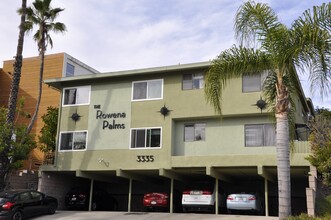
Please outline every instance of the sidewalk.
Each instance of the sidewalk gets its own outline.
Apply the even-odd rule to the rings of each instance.
[[[33,219],[44,220],[54,220],[52,219],[64,220],[117,220],[177,220],[221,220],[278,220],[278,217],[253,216],[247,215],[224,215],[204,214],[182,213],[176,213],[172,214],[168,213],[139,212],[129,212],[131,213],[123,212],[102,212],[97,211],[93,212],[81,211],[58,211],[53,215],[44,215]]]

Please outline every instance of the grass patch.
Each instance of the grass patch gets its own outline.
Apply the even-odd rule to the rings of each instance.
[[[306,214],[301,214],[298,216],[291,216],[286,220],[331,220],[331,195],[328,195],[328,196],[321,198],[316,198],[316,215],[319,217],[313,217]]]
[[[326,215],[322,217],[313,217],[306,214],[302,214],[298,216],[291,216],[288,218],[286,219],[289,220],[331,220],[331,215]]]

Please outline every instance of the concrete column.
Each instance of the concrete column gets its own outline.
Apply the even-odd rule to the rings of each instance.
[[[266,179],[264,179],[264,184],[265,194],[264,192],[265,198],[265,216],[269,216],[269,209],[268,194],[268,180]]]
[[[310,170],[308,178],[309,184],[309,188],[306,188],[306,194],[307,210],[307,214],[313,216],[315,216],[315,203],[316,199],[317,181],[317,171],[316,167],[312,166],[310,166]]]
[[[214,189],[215,193],[215,214],[218,214],[219,212],[218,208],[219,206],[219,180],[218,178],[214,179],[216,180],[215,183],[215,191]]]
[[[131,205],[132,191],[132,181],[133,181],[131,177],[129,180],[129,186],[128,201],[128,212],[131,212]]]
[[[174,180],[175,179],[171,178],[170,193],[170,213],[173,213],[173,194],[174,184]]]
[[[89,203],[89,205],[88,210],[91,211],[92,202],[93,196],[94,181],[95,180],[91,179],[90,188]]]
[[[307,214],[313,216],[315,216],[315,190],[314,190],[311,188],[306,188],[306,192],[307,206]]]

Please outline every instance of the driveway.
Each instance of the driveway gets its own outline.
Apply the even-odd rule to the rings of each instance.
[[[33,219],[44,220],[51,220],[55,219],[62,220],[107,220],[151,220],[155,219],[156,220],[175,220],[179,219],[184,220],[217,220],[221,219],[224,220],[278,220],[278,217],[272,217],[241,215],[221,215],[209,214],[177,213],[172,214],[168,213],[134,212],[126,213],[128,212],[101,212],[95,211],[97,212],[77,211],[58,211],[53,215],[44,215]]]

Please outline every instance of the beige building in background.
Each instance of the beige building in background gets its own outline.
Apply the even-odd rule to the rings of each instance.
[[[65,53],[60,53],[56,54],[45,55],[44,72],[44,79],[59,77],[67,77],[74,76],[78,74],[95,74],[99,72],[97,71],[69,55]],[[31,116],[33,115],[36,106],[36,102],[38,95],[39,75],[40,61],[39,57],[23,58],[23,63],[19,91],[19,97],[24,97],[25,100],[24,105],[24,111]],[[37,135],[38,136],[43,125],[41,118],[41,116],[45,114],[49,106],[59,107],[58,105],[58,101],[60,97],[60,92],[51,88],[43,83],[43,91],[38,116],[31,132],[32,134],[36,135],[36,141],[38,141]],[[3,66],[0,70],[0,106],[7,107],[10,90],[12,75],[14,71],[13,66],[14,60],[7,60],[3,62]],[[30,153],[29,160],[25,161],[23,169],[28,171],[32,170],[36,171],[43,162],[44,160],[44,154],[37,148]],[[19,116],[16,123],[21,124],[27,124],[30,122],[30,118],[26,118]]]

